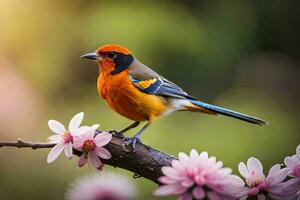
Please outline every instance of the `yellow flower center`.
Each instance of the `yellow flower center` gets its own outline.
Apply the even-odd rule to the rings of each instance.
[[[82,147],[84,153],[87,153],[94,150],[96,147],[95,142],[94,144],[93,140],[86,140],[83,145],[83,149]]]

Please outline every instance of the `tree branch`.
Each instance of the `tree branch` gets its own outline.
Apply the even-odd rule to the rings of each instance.
[[[37,143],[33,142],[25,141],[19,138],[18,137],[17,141],[0,141],[0,148],[3,147],[9,147],[26,148],[38,149],[41,148],[51,148],[55,146],[55,144],[47,143]]]
[[[163,152],[157,150],[150,147],[142,143],[137,142],[135,151],[128,151],[128,149],[125,149],[123,145],[123,138],[118,136],[113,135],[111,142],[104,147],[112,153],[112,158],[108,160],[100,159],[105,164],[124,169],[128,170],[134,173],[135,178],[139,177],[143,177],[152,181],[158,184],[157,178],[162,176],[161,167],[164,166],[170,165],[172,160],[176,158]],[[7,147],[30,148],[34,149],[45,148],[51,148],[55,146],[55,144],[24,141],[20,139],[16,141],[0,141],[0,147]],[[78,156],[80,156],[81,152],[77,150],[74,150],[73,153]],[[101,133],[98,130],[96,134]]]

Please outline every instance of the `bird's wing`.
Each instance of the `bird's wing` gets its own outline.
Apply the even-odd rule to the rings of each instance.
[[[247,115],[237,112],[224,108],[212,105],[199,101],[185,92],[178,86],[159,75],[157,73],[141,63],[135,61],[129,69],[129,75],[132,82],[137,88],[146,93],[165,97],[169,97],[176,98],[179,102],[183,99],[187,99],[190,103],[190,104],[184,106],[192,111],[196,111],[203,112],[209,114],[220,114],[228,116],[259,125],[266,124],[266,122],[260,119]]]
[[[168,97],[172,97],[184,99],[187,98],[191,99],[195,99],[182,90],[180,87],[164,78],[154,71],[136,60],[135,60],[133,64],[130,67],[128,71],[132,82],[137,88],[146,93],[161,96]]]

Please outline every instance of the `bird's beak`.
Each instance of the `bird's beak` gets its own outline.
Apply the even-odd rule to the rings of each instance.
[[[101,56],[100,57],[97,53],[93,52],[95,53],[88,53],[81,56],[80,58],[82,58],[94,60],[101,60],[102,59]]]

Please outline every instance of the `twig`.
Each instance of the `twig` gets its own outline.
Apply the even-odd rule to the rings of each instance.
[[[55,144],[47,143],[37,143],[33,142],[25,141],[19,138],[18,137],[17,141],[0,141],[0,148],[3,147],[10,147],[27,148],[37,149],[42,148],[51,148],[55,146]]]
[[[172,160],[176,158],[163,152],[157,150],[145,145],[142,143],[137,143],[135,151],[125,151],[124,149],[122,137],[116,136],[113,135],[111,142],[105,147],[109,150],[113,157],[109,160],[102,160],[103,163],[109,165],[120,168],[128,170],[134,173],[134,177],[143,177],[152,181],[158,184],[157,178],[162,176],[161,167],[163,166],[170,165]],[[31,148],[33,149],[46,148],[52,148],[55,144],[35,142],[26,141],[19,139],[16,141],[0,141],[0,148],[3,147]],[[74,155],[80,156],[81,152],[74,149]],[[101,132],[97,131],[97,135]]]

